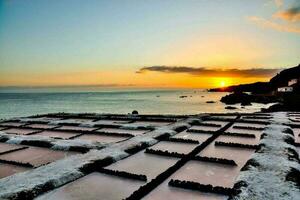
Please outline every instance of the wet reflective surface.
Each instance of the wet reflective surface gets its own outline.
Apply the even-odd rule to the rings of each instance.
[[[85,131],[92,131],[97,129],[95,128],[86,127],[74,126],[62,126],[55,129],[56,130],[70,130]]]
[[[0,179],[5,177],[13,175],[13,174],[25,171],[32,169],[30,168],[24,167],[8,164],[0,163]]]
[[[233,160],[237,163],[240,168],[244,166],[244,165],[254,152],[255,150],[250,149],[233,147],[215,146],[214,143],[212,143],[200,152],[198,155],[203,156],[216,158],[220,158]]]
[[[147,130],[131,130],[125,129],[109,128],[102,128],[96,131],[100,132],[115,133],[121,133],[136,135],[140,135],[145,133],[149,131]]]
[[[168,179],[165,181],[147,195],[143,198],[141,199],[146,200],[173,200],[223,200],[228,199],[228,197],[227,196],[210,193],[199,192],[197,191],[189,190],[178,188],[176,188],[168,186],[168,181],[169,183],[170,179]]]
[[[198,126],[193,126],[189,129],[197,130],[208,131],[216,131],[220,129],[221,127],[206,126],[196,125]]]
[[[82,135],[78,137],[75,138],[77,139],[86,140],[95,142],[106,143],[117,142],[128,139],[130,137],[120,136],[113,136],[93,134],[86,134]]]
[[[235,136],[222,135],[218,137],[215,141],[220,141],[230,143],[230,142],[235,143],[245,144],[256,145],[259,143],[260,138],[256,137],[257,138],[252,138],[236,136]]]
[[[223,126],[222,127],[226,125],[227,124],[229,123],[225,121],[210,120],[204,120],[206,121],[201,121],[201,123],[206,124],[215,124]]]
[[[239,168],[235,166],[206,162],[198,161],[189,161],[172,176],[173,179],[183,180],[197,182],[203,184],[210,184],[214,186],[233,187],[233,186],[235,179],[239,172]]]
[[[2,122],[4,123],[0,123],[0,126],[13,126],[17,127],[20,126],[25,125],[25,123],[15,122]]]
[[[201,143],[205,141],[213,135],[209,133],[195,133],[183,131],[184,132],[181,132],[172,137],[173,138],[177,138],[190,139],[199,141]]]
[[[197,145],[198,144],[191,144],[176,142],[162,141],[150,147],[149,149],[159,150],[173,152],[183,153],[186,154],[193,150]]]
[[[114,176],[94,172],[64,186],[39,197],[38,200],[83,200],[81,199],[88,200],[119,200],[123,199],[127,197],[145,183],[145,182],[122,178]]]
[[[261,135],[263,131],[259,130],[244,129],[234,128],[232,127],[236,125],[237,124],[233,124],[233,126],[232,126],[225,131],[225,132],[234,133],[239,133],[252,134],[257,135],[255,136],[260,138]]]
[[[155,155],[144,153],[144,151],[143,151],[129,157],[112,164],[105,168],[116,170],[129,172],[135,174],[139,174],[146,175],[148,181],[155,177],[166,170],[168,168],[175,164],[179,159],[175,158],[168,157]]]
[[[96,124],[111,125],[121,124],[125,124],[131,121],[127,120],[98,120],[97,122],[96,120]]]
[[[137,121],[130,124],[133,124],[131,125],[142,126],[162,126],[170,124],[172,122],[167,122],[151,121]]]
[[[27,163],[28,163],[36,167],[58,160],[77,153],[68,151],[69,152],[59,151],[49,150],[49,149],[37,147],[29,147],[29,148],[12,152],[1,155],[0,154],[0,159],[9,161],[13,161],[26,164]]]
[[[24,147],[25,146],[11,144],[1,143],[0,144],[0,153],[2,153],[13,150],[19,149]]]
[[[29,124],[31,125],[26,125],[26,127],[42,129],[49,129],[57,127],[57,125],[42,124]]]
[[[251,127],[260,128],[264,128],[267,126],[263,124],[249,123],[237,122],[232,125],[234,126],[238,126]]]
[[[66,132],[62,131],[54,131],[47,130],[34,134],[35,135],[47,136],[53,138],[69,139],[70,138],[75,136],[79,134],[79,133]]]
[[[33,133],[39,130],[33,129],[28,129],[14,128],[10,128],[2,131],[9,134],[12,134],[25,135]]]

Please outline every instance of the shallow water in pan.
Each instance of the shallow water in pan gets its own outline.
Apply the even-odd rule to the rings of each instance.
[[[79,134],[79,133],[70,132],[58,131],[54,131],[47,130],[34,134],[35,135],[45,136],[55,138],[68,139]]]
[[[200,143],[204,142],[214,134],[206,133],[195,133],[183,131],[179,133],[174,136],[172,136],[172,138],[176,138],[189,139],[196,140],[200,142]]]
[[[12,126],[16,127],[20,126],[25,125],[25,123],[15,122],[3,122],[5,123],[0,123],[1,126]]]
[[[108,143],[117,142],[128,139],[130,137],[120,136],[112,136],[97,134],[85,134],[83,135],[82,135],[76,138],[76,140],[78,139],[83,140],[94,141],[92,142]]]
[[[97,200],[101,199],[106,200],[119,200],[123,199],[127,197],[145,183],[145,182],[113,176],[94,172],[79,179],[65,185],[55,190],[40,196],[35,200],[56,200],[60,199],[67,200]]]
[[[49,129],[57,127],[57,125],[42,124],[29,124],[31,125],[26,125],[26,127],[34,128],[43,129]]]
[[[94,123],[102,125],[113,125],[126,124],[130,122],[129,120],[98,120]]]
[[[210,162],[194,161],[189,161],[172,176],[173,179],[183,180],[197,182],[203,184],[210,184],[214,186],[233,187],[233,186],[235,179],[239,172],[239,168],[235,166],[220,164]]]
[[[158,186],[152,191],[142,199],[145,200],[173,200],[223,200],[228,199],[228,197],[224,195],[220,195],[211,193],[207,193],[184,189],[172,187],[169,186],[168,183],[171,179],[168,179]]]
[[[173,122],[160,122],[156,121],[158,122],[154,121],[137,121],[130,124],[133,124],[131,125],[142,126],[157,126],[155,127],[167,125]]]
[[[55,129],[56,130],[69,130],[84,131],[92,131],[96,129],[96,128],[85,127],[75,126],[62,126]]]
[[[235,123],[234,123],[232,127],[234,126],[238,126],[251,127],[260,128],[264,128],[267,126],[263,124],[251,123],[237,122]]]
[[[214,124],[221,125],[221,127],[220,128],[226,125],[227,124],[229,123],[225,121],[210,120],[204,120],[206,121],[201,121],[201,123],[206,124],[206,123],[210,124]]]
[[[151,147],[150,148],[150,149],[166,151],[173,152],[182,153],[186,154],[193,150],[198,144],[192,144],[176,142],[162,141],[156,144]]]
[[[0,154],[0,159],[10,161],[14,161],[22,163],[29,163],[34,166],[36,167],[58,160],[77,153],[68,151],[69,152],[60,151],[48,150],[50,149],[35,147],[29,147],[29,148],[8,153],[1,155]]]
[[[0,163],[0,179],[5,177],[13,175],[13,174],[29,170],[32,168],[23,167],[15,165],[9,164]]]
[[[221,135],[215,140],[218,141],[224,142],[231,143],[229,142],[234,143],[246,144],[255,145],[259,144],[260,138],[256,137],[257,138],[252,138],[236,136]]]
[[[194,126],[193,126],[189,129],[204,131],[216,131],[220,129],[221,127],[206,126],[196,125]]]
[[[225,132],[234,133],[240,133],[253,134],[257,137],[260,138],[260,137],[263,132],[264,131],[259,130],[245,129],[243,129],[233,128],[234,125],[232,126],[225,131]]]
[[[137,136],[135,135],[140,135],[145,133],[149,131],[147,130],[132,130],[126,129],[110,128],[102,128],[96,131],[99,132],[115,133],[131,134]]]
[[[34,129],[30,129],[14,128],[10,128],[2,131],[9,134],[13,134],[24,135],[30,134],[37,131],[39,130]]]
[[[0,153],[2,153],[13,150],[19,149],[23,147],[22,145],[16,145],[12,144],[0,143]]]
[[[201,156],[217,158],[221,158],[225,159],[234,160],[237,164],[239,168],[243,167],[244,165],[254,152],[256,150],[250,149],[233,147],[215,146],[214,143],[212,143],[204,149],[197,155]]]
[[[148,180],[149,181],[154,178],[158,175],[163,172],[168,168],[175,164],[179,159],[175,158],[167,157],[144,153],[144,151],[143,151],[129,157],[112,164],[105,168],[116,170],[129,172],[135,174],[139,174],[146,175]]]

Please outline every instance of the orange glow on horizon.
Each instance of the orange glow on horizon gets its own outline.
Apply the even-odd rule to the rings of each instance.
[[[118,87],[155,88],[207,88],[226,87],[232,85],[251,83],[259,81],[269,81],[270,77],[240,77],[232,76],[224,77],[202,76],[197,76],[186,74],[169,74],[156,72],[143,74],[138,74],[133,71],[86,71],[82,72],[63,73],[55,74],[28,74],[24,73],[16,74],[0,74],[0,86],[60,86],[64,85],[69,86],[76,86],[93,85]],[[10,78],[14,76],[14,79]]]

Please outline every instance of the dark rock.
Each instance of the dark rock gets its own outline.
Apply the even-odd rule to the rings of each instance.
[[[215,103],[215,101],[206,101],[206,103]]]
[[[250,101],[243,101],[242,103],[241,101],[241,106],[251,106],[252,105]]]
[[[221,102],[222,102],[229,105],[240,103],[243,105],[241,106],[251,105],[251,102],[267,104],[268,103],[278,102],[279,100],[276,96],[258,95],[253,95],[245,93],[239,92],[234,92],[236,93],[232,93],[221,98]]]
[[[132,111],[133,116],[134,115],[138,115],[139,114],[138,111],[134,110],[135,111]]]
[[[188,96],[183,95],[178,98],[187,98]]]
[[[225,109],[231,109],[229,110],[238,109],[236,107],[230,106],[226,106]]]

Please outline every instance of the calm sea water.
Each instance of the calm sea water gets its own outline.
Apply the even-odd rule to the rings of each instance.
[[[258,111],[267,105],[255,104],[242,109],[239,104],[236,110],[225,110],[226,105],[218,101],[227,93],[209,93],[204,91],[198,90],[130,90],[119,91],[111,90],[99,91],[95,90],[85,91],[73,91],[66,89],[64,90],[42,90],[38,91],[34,90],[19,91],[13,90],[0,90],[0,119],[4,119],[14,117],[25,116],[57,112],[82,112],[105,113],[117,113],[126,114],[136,110],[141,114],[192,114],[212,112],[216,113],[221,112],[251,112]],[[217,103],[209,104],[205,101],[214,101]],[[180,98],[180,96],[188,96],[185,98]]]

